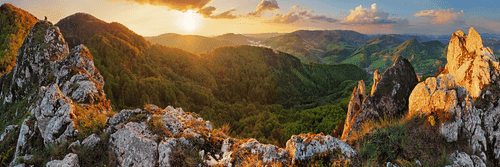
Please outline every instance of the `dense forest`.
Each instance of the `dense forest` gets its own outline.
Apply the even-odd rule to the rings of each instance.
[[[319,132],[330,133],[345,116],[345,111],[338,103],[349,96],[357,81],[361,79],[367,80],[367,74],[359,67],[347,64],[329,65],[312,63],[303,65],[295,56],[265,48],[248,46],[224,47],[198,55],[179,49],[151,43],[119,23],[106,23],[88,14],[78,13],[61,20],[58,24],[70,47],[83,43],[88,47],[94,57],[95,64],[105,79],[105,91],[114,109],[137,108],[149,103],[164,107],[169,105],[200,114],[204,118],[212,121],[215,126],[220,127],[227,124],[233,129],[232,136],[253,137],[267,143],[282,144],[292,135],[312,129]],[[304,114],[317,119],[313,121],[300,121]],[[337,104],[332,106],[327,104]]]
[[[14,67],[17,54],[18,50],[21,46],[25,38],[28,34],[30,32],[31,28],[38,20],[36,17],[27,12],[9,4],[3,4],[0,8],[0,71],[0,75],[8,72]]]

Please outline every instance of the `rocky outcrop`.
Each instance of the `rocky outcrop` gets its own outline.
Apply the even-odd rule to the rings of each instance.
[[[361,110],[362,105],[365,98],[365,85],[363,80],[358,81],[358,86],[354,88],[352,95],[351,93],[351,98],[349,103],[348,108],[346,119],[342,135],[342,138],[345,138],[348,134],[349,133],[355,117],[358,115]]]
[[[113,123],[109,131],[115,131],[110,135],[109,144],[109,149],[117,156],[118,162],[121,166],[128,166],[132,164],[146,166],[175,166],[180,164],[179,160],[183,160],[182,156],[188,154],[190,150],[199,150],[194,156],[202,160],[198,165],[217,166],[239,166],[247,160],[240,158],[247,156],[254,155],[259,158],[255,162],[262,164],[299,164],[302,162],[306,162],[315,155],[330,152],[337,152],[346,159],[352,158],[358,154],[352,148],[344,142],[328,135],[316,134],[310,134],[294,135],[287,143],[285,148],[280,148],[276,146],[268,144],[262,144],[254,139],[244,140],[229,138],[217,133],[217,130],[210,129],[211,125],[206,121],[200,118],[194,118],[190,113],[184,112],[181,108],[175,109],[169,106],[163,109],[157,107],[153,105],[148,105],[145,109],[129,110],[123,110],[108,121]],[[161,118],[164,128],[170,131],[179,131],[176,135],[154,134],[150,122],[153,118]],[[137,122],[129,122],[131,118],[142,116],[144,120]]]
[[[452,162],[452,165],[445,166],[448,167],[486,167],[486,165],[483,161],[482,159],[475,155],[468,155],[468,154],[464,152],[459,152],[458,150],[453,153],[449,157]]]
[[[359,111],[350,114],[351,111],[356,111],[356,108],[348,108],[348,114],[344,128],[344,132],[341,138],[345,139],[354,131],[360,130],[363,123],[372,120],[377,120],[382,117],[397,117],[405,114],[408,110],[408,98],[418,81],[412,65],[403,57],[399,56],[394,63],[392,67],[386,70],[383,74],[379,82],[375,82],[376,86],[372,94],[364,99],[360,108]],[[358,103],[356,98],[354,103]],[[356,105],[351,106],[355,107]]]
[[[12,161],[9,166],[12,166],[16,165],[16,161],[18,158],[22,158],[26,160],[31,159],[32,156],[30,151],[31,151],[34,146],[32,145],[34,144],[29,141],[33,141],[37,138],[36,129],[36,122],[33,124],[34,121],[30,120],[30,116],[23,121],[23,122],[20,128],[20,131],[14,155],[14,159]]]
[[[370,95],[373,96],[373,94],[375,91],[379,82],[380,82],[381,78],[381,76],[377,68],[373,74],[373,82]]]
[[[157,137],[148,130],[147,129],[147,125],[133,122],[130,122],[116,132],[111,135],[109,140],[109,149],[114,152],[117,156],[117,161],[120,166],[155,166],[156,162],[158,158],[158,144],[153,140]]]
[[[418,84],[410,96],[409,110],[408,117],[411,117],[417,115],[424,115],[428,116],[432,115],[441,122],[440,129],[441,134],[445,137],[448,142],[454,142],[458,140],[459,136],[463,136],[467,138],[470,145],[475,153],[484,154],[487,150],[487,143],[484,130],[481,126],[481,117],[483,111],[475,108],[472,98],[464,87],[456,84],[453,76],[449,74],[442,74],[437,78],[431,77]]]
[[[315,135],[310,133],[310,134],[293,135],[290,140],[287,141],[286,146],[286,150],[288,151],[291,158],[291,164],[293,165],[297,163],[297,161],[304,160],[310,158],[316,154],[321,154],[329,151],[333,151],[337,149],[341,152],[341,154],[347,158],[352,158],[358,154],[350,146],[342,141],[330,136],[319,135]]]
[[[494,56],[490,48],[484,48],[482,40],[479,34],[471,27],[467,36],[460,30],[454,33],[451,38],[448,48],[447,57],[448,62],[445,68],[447,72],[455,77],[457,84],[466,88],[474,100],[478,97],[482,88],[496,79],[500,75],[498,58]]]
[[[55,160],[51,161],[46,164],[46,167],[78,167],[80,166],[79,163],[78,155],[77,155],[73,153],[69,153],[71,154],[67,154],[63,160]]]

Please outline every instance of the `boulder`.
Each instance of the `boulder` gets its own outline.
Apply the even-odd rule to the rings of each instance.
[[[80,166],[79,163],[78,155],[73,153],[68,153],[63,160],[55,160],[51,161],[46,164],[46,167],[78,167]]]
[[[362,124],[371,120],[377,120],[382,117],[398,117],[406,114],[408,110],[408,99],[412,91],[417,84],[418,80],[413,67],[408,60],[400,56],[398,56],[392,67],[391,67],[384,72],[380,80],[376,85],[375,89],[371,95],[365,98],[362,102],[361,108],[356,113],[356,108],[353,109],[349,108],[348,111],[348,116],[346,119],[342,139],[346,139],[353,131],[361,130]],[[357,98],[350,98],[354,100],[354,104],[358,103]],[[354,111],[354,114],[349,112]],[[356,107],[356,105],[351,106]]]
[[[445,69],[448,73],[455,77],[457,84],[466,88],[473,99],[476,99],[479,95],[482,88],[496,79],[500,75],[498,58],[496,58],[489,48],[484,48],[481,37],[473,27],[471,27],[467,36],[460,30],[454,33],[451,38],[449,43],[447,55],[447,62]]]
[[[95,134],[93,134],[89,136],[83,140],[81,144],[91,149],[95,148],[98,144],[100,142],[100,138]]]
[[[118,130],[114,133],[110,135],[109,142],[109,150],[113,152],[117,157],[117,161],[120,166],[155,166],[158,161],[158,144],[153,140],[157,137],[147,129],[147,125],[134,122],[129,122],[122,128]]]
[[[449,157],[452,162],[452,165],[448,165],[447,167],[486,167],[486,164],[481,160],[482,159],[475,155],[468,155],[468,154],[464,152],[459,152],[457,149],[455,152],[450,155],[450,157]]]
[[[160,143],[158,146],[158,150],[159,154],[158,163],[160,167],[169,167],[174,165],[170,164],[171,157],[173,154],[174,148],[177,144],[178,143],[176,139],[174,138],[170,138],[165,141],[160,142]]]
[[[270,144],[262,144],[252,137],[251,139],[240,145],[241,149],[244,151],[248,151],[252,154],[259,155],[259,157],[262,157],[262,162],[266,163],[277,162],[282,162],[282,163],[286,162],[287,156],[288,156],[288,152],[286,150]]]
[[[329,135],[325,136],[320,134],[314,134],[310,133],[308,134],[294,135],[287,141],[286,146],[286,150],[289,154],[291,161],[290,163],[293,165],[301,161],[308,159],[317,154],[321,154],[338,149],[342,155],[348,158],[352,158],[357,155],[356,151],[349,145],[343,141],[333,137]]]

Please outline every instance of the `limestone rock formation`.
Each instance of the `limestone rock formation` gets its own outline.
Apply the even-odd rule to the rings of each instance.
[[[29,142],[34,140],[37,136],[36,127],[36,121],[33,125],[33,121],[28,116],[23,122],[21,126],[17,143],[16,148],[14,155],[14,159],[12,161],[9,166],[13,166],[16,165],[16,161],[14,161],[18,158],[23,158],[27,160],[31,159],[32,156],[30,151],[33,147],[33,143]]]
[[[452,165],[445,166],[448,167],[463,167],[467,166],[472,167],[486,167],[486,165],[483,161],[482,159],[475,155],[468,155],[468,154],[464,152],[459,152],[458,150],[456,151],[450,155],[450,158],[452,162]]]
[[[381,78],[381,76],[377,68],[373,74],[373,82],[371,91],[370,95],[373,96],[373,94],[375,91],[379,82],[380,82]]]
[[[454,76],[458,85],[465,87],[473,98],[476,99],[479,95],[482,88],[486,85],[495,80],[500,75],[498,58],[494,56],[490,48],[484,48],[482,40],[480,36],[475,29],[471,27],[467,36],[460,30],[454,33],[451,38],[448,48],[447,59],[448,62],[445,68],[448,73]]]
[[[355,117],[358,115],[361,110],[362,105],[365,98],[365,85],[363,80],[358,81],[358,86],[354,88],[352,95],[351,93],[351,98],[349,103],[348,108],[346,119],[342,135],[342,138],[345,138],[348,134],[349,133]]]
[[[153,140],[157,137],[147,129],[147,125],[133,122],[130,122],[116,132],[111,135],[109,143],[110,143],[109,148],[112,151],[117,155],[118,163],[121,166],[131,166],[135,165],[140,166],[154,166],[158,158],[158,144]]]
[[[484,130],[481,125],[482,110],[475,108],[474,102],[465,88],[459,85],[455,84],[455,80],[453,76],[449,74],[442,74],[437,78],[431,77],[418,84],[410,96],[410,100],[408,117],[411,117],[415,115],[432,115],[437,118],[440,123],[441,121],[440,130],[441,134],[446,138],[448,142],[454,142],[458,140],[459,136],[464,136],[466,137],[474,152],[485,154],[483,153],[487,151],[487,143]]]
[[[386,70],[381,77],[380,82],[375,82],[376,86],[372,94],[364,99],[362,102],[361,108],[357,112],[356,108],[350,108],[357,106],[350,103],[342,137],[344,139],[351,134],[353,130],[355,131],[360,130],[363,123],[370,120],[376,120],[381,117],[397,117],[405,114],[408,109],[408,99],[413,89],[418,82],[418,80],[412,65],[403,57],[399,56],[394,63],[392,67]],[[356,97],[354,103],[357,104]]]
[[[78,167],[80,166],[79,163],[78,155],[77,155],[73,153],[69,153],[71,154],[67,154],[63,160],[55,160],[51,161],[46,164],[47,167]]]

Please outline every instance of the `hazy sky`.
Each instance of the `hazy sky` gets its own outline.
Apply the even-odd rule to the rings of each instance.
[[[227,33],[255,33],[278,32],[289,32],[301,29],[348,29],[370,34],[399,33],[450,34],[459,29],[466,31],[472,26],[481,33],[500,33],[500,2],[495,0],[391,0],[258,0],[102,0],[0,0],[1,3],[10,3],[31,13],[40,19],[46,16],[54,23],[65,17],[78,12],[85,12],[107,22],[118,22],[123,24],[140,35],[147,36],[152,36],[166,33],[193,34],[209,36]]]

